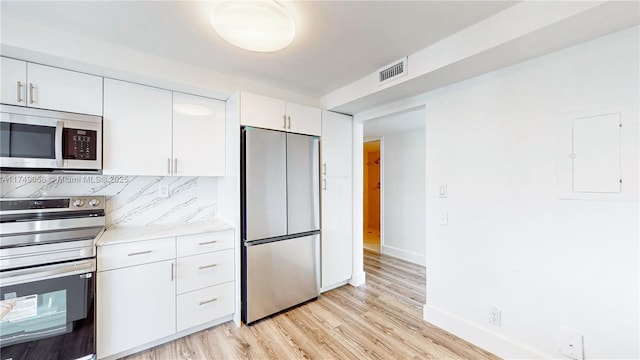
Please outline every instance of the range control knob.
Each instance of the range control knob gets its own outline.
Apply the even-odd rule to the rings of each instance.
[[[89,201],[89,205],[93,207],[100,205],[100,201],[97,199],[94,198]]]
[[[72,202],[74,203],[72,203],[74,207],[80,207],[84,206],[84,200],[81,199],[77,199]]]

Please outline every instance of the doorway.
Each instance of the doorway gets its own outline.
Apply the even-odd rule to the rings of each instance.
[[[381,247],[380,235],[381,233],[380,219],[381,203],[381,162],[380,140],[364,142],[363,157],[363,162],[364,166],[363,173],[363,184],[363,243],[364,249],[378,253],[380,253]]]

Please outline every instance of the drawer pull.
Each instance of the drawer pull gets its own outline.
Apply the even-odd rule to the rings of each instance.
[[[213,299],[202,301],[198,304],[200,305],[203,305],[214,302],[218,300],[217,298],[211,298]]]
[[[129,253],[128,256],[133,256],[147,254],[153,252],[150,250],[146,250],[148,251],[143,251],[139,252]]]
[[[204,265],[199,267],[199,270],[201,270],[209,268],[215,267],[218,265],[216,264],[211,264],[209,265]]]
[[[200,247],[202,245],[205,245],[217,243],[217,242],[218,241],[215,240],[211,241],[203,242],[199,243]]]

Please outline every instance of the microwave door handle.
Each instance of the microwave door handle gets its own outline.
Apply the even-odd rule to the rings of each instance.
[[[63,133],[64,121],[57,121],[56,127],[55,138],[55,153],[56,163],[57,167],[63,167],[63,153],[62,155],[63,149]]]

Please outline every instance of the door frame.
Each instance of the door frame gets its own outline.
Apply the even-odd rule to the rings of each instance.
[[[385,116],[412,110],[423,109],[425,112],[425,123],[427,114],[425,100],[420,98],[408,98],[388,105],[384,105],[355,115],[353,117],[353,193],[353,201],[352,205],[353,217],[353,272],[351,280],[348,282],[353,286],[359,286],[366,283],[366,275],[364,271],[363,256],[363,189],[363,152],[364,138],[363,134],[364,122]],[[381,212],[383,205],[383,196],[381,195]],[[382,161],[383,151],[381,142],[381,163]],[[382,230],[382,216],[381,218],[381,234]],[[383,180],[381,179],[381,193]],[[381,178],[383,170],[381,166]],[[426,220],[424,226],[428,226]],[[382,234],[381,235],[381,247],[382,245]]]

